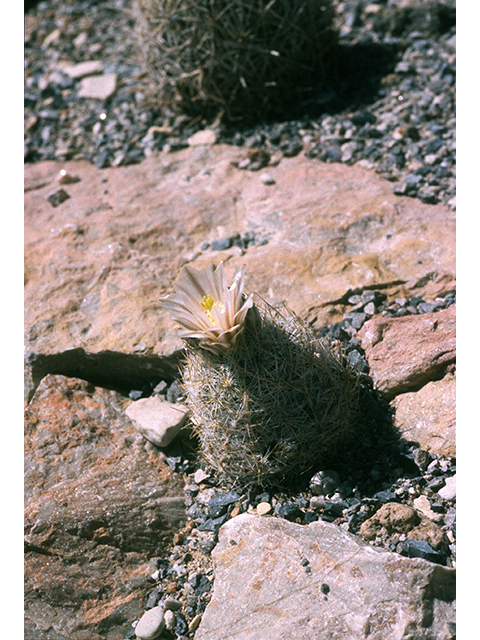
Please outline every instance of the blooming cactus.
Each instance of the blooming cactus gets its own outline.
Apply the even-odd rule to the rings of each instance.
[[[248,310],[253,305],[252,294],[247,297],[243,295],[244,267],[240,268],[236,273],[232,284],[228,286],[222,262],[216,267],[212,263],[199,271],[185,265],[172,293],[161,300],[161,306],[170,312],[173,318],[179,325],[177,335],[184,339],[193,338],[198,339],[200,347],[215,353],[222,353],[233,345],[240,332]]]

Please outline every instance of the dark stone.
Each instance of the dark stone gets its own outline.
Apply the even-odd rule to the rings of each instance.
[[[219,492],[212,496],[208,504],[209,509],[226,506],[225,507],[238,501],[242,497],[234,491],[230,491],[228,492]]]
[[[201,525],[197,528],[201,531],[208,531],[217,532],[222,525],[228,518],[228,513],[216,518],[209,518]]]
[[[211,250],[216,251],[220,251],[228,249],[231,247],[233,242],[231,238],[221,238],[223,239],[219,239],[212,241],[211,246]]]
[[[347,506],[343,503],[336,503],[328,502],[325,506],[322,516],[322,520],[328,522],[332,522],[337,518],[341,517],[344,509]]]
[[[68,194],[64,189],[60,188],[48,194],[46,198],[49,203],[54,207],[58,206],[66,200],[70,198],[69,194]]]
[[[425,559],[438,564],[444,565],[446,564],[445,555],[436,551],[424,540],[406,540],[406,541],[398,545],[397,549],[400,549],[400,554],[409,558],[414,558],[416,557]]]
[[[284,502],[286,503],[277,504],[275,508],[275,513],[279,516],[284,518],[290,521],[293,521],[302,514],[297,504],[292,502]]]
[[[384,491],[380,491],[374,494],[373,498],[377,499],[378,500],[383,504],[385,504],[391,502],[398,502],[398,497],[395,493],[391,491],[386,490]]]

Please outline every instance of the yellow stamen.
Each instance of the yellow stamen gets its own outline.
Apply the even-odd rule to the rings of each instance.
[[[210,295],[205,295],[202,299],[200,304],[205,310],[205,312],[211,324],[215,327],[216,323],[211,311],[214,306],[221,309],[225,306],[222,302],[218,301],[214,301]]]

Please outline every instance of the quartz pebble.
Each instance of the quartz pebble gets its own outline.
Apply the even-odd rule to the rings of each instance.
[[[135,628],[135,635],[140,640],[154,640],[161,634],[165,627],[165,615],[164,608],[160,606],[157,606],[147,611],[146,611],[140,619]]]

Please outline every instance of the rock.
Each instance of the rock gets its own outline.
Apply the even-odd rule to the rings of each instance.
[[[157,606],[147,611],[146,611],[138,622],[135,628],[135,636],[140,640],[153,640],[159,636],[165,627],[165,614],[163,606]]]
[[[409,531],[421,521],[415,509],[400,503],[388,503],[381,506],[375,514],[360,525],[360,535],[367,540],[373,540],[382,528],[390,533],[394,532],[405,533]]]
[[[444,375],[455,362],[456,352],[455,334],[456,330],[456,305],[452,305],[446,309],[435,313],[408,316],[397,318],[374,317],[365,324],[357,336],[360,340],[370,367],[370,375],[373,379],[375,388],[389,398],[412,389]]]
[[[267,502],[262,502],[257,505],[256,510],[257,514],[260,515],[266,515],[271,512],[272,508],[272,506]]]
[[[310,489],[315,496],[321,496],[331,494],[335,491],[340,484],[341,481],[338,473],[334,471],[319,471],[310,479]]]
[[[115,93],[117,84],[117,73],[108,73],[110,74],[96,75],[92,75],[82,78],[78,92],[78,96],[82,98],[87,98],[105,100],[112,96]]]
[[[414,508],[424,516],[435,522],[442,521],[442,515],[433,511],[431,507],[428,498],[424,495],[422,495],[414,499],[413,504]]]
[[[126,414],[133,422],[138,431],[148,440],[158,447],[163,448],[168,446],[180,431],[186,422],[188,416],[188,412],[187,408],[179,403],[174,404],[162,399],[158,396],[151,396],[151,397],[140,399],[129,405],[126,410]]]
[[[207,607],[195,636],[196,640],[276,640],[281,637],[297,640],[324,638],[357,640],[366,636],[377,639],[404,637],[450,639],[449,623],[454,621],[455,571],[418,558],[410,559],[367,545],[335,525],[319,521],[303,526],[280,519],[243,514],[228,521],[219,531],[219,541],[213,552],[215,571],[215,585],[212,599]],[[305,569],[305,558],[308,562],[309,573]]]
[[[80,178],[78,176],[74,176],[70,174],[64,170],[60,170],[60,171],[57,177],[57,182],[62,185],[67,184],[72,184],[80,181]]]
[[[447,478],[444,487],[437,492],[444,500],[453,500],[456,496],[456,475],[452,476],[454,477]]]
[[[154,572],[150,562],[151,557],[164,552],[185,519],[183,480],[168,469],[161,456],[146,450],[143,439],[124,416],[128,400],[116,392],[94,387],[85,381],[48,374],[39,384],[25,414],[25,560],[26,628],[30,629],[32,638],[42,636],[37,630],[40,623],[48,628],[53,626],[61,637],[77,637],[77,630],[93,638],[98,624],[105,630],[118,624],[118,620],[138,619],[143,610],[146,577]]]
[[[69,194],[65,190],[60,188],[53,191],[47,194],[46,199],[54,208],[58,206],[65,201],[70,198]]]
[[[87,61],[78,63],[74,65],[68,66],[61,70],[71,78],[76,80],[81,79],[87,76],[102,74],[103,70],[103,62],[96,60],[98,61]]]
[[[447,374],[442,380],[429,382],[417,391],[403,393],[394,398],[392,405],[395,409],[395,425],[406,439],[417,442],[425,451],[455,457],[456,453],[456,377],[452,374]]]
[[[124,362],[147,362],[155,370],[155,357],[173,354],[182,347],[168,313],[159,310],[158,298],[170,292],[183,264],[187,262],[196,269],[224,258],[231,273],[243,263],[246,268],[246,288],[273,302],[287,301],[298,315],[321,326],[342,319],[344,297],[378,284],[389,297],[408,297],[414,284],[417,296],[428,288],[432,295],[453,288],[455,279],[454,217],[447,207],[422,205],[419,201],[394,197],[390,183],[367,169],[324,163],[301,156],[285,158],[275,167],[275,179],[283,188],[267,191],[254,172],[237,170],[231,163],[242,158],[243,149],[222,145],[192,147],[151,156],[138,165],[99,169],[85,161],[47,162],[25,165],[25,309],[26,353],[32,359],[68,352],[73,369],[85,355],[119,353],[129,355]],[[216,238],[218,225],[241,235],[252,231],[269,242],[251,244],[243,251],[234,246],[220,253],[196,249]],[[44,198],[61,169],[81,178],[80,183],[68,185],[71,199],[55,210]],[[118,375],[120,367],[109,367],[104,376]],[[145,350],[132,359],[135,346],[144,343]]]
[[[264,172],[260,174],[259,178],[262,183],[267,185],[271,185],[275,184],[275,179],[268,173]]]
[[[194,147],[192,146],[207,145],[214,145],[217,140],[217,135],[214,130],[207,129],[198,131],[194,134],[188,138],[188,145]]]

